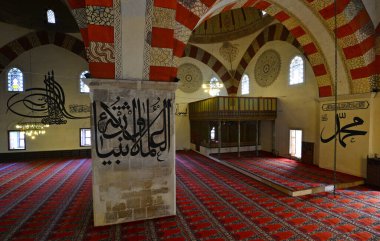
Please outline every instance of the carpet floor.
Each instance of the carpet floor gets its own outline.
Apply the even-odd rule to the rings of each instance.
[[[330,170],[324,169],[314,165],[308,164],[302,162],[280,157],[274,157],[269,155],[265,155],[262,157],[256,157],[254,152],[242,153],[241,157],[237,157],[237,153],[224,153],[219,156],[218,154],[213,154],[212,156],[225,162],[233,166],[244,170],[261,177],[285,188],[291,191],[297,191],[330,185],[337,183],[352,183],[364,180],[362,178],[338,172],[336,172],[336,180],[334,180],[334,172]]]
[[[322,193],[299,197],[290,197],[235,171],[198,154],[190,152],[177,152],[176,161],[177,187],[177,216],[102,227],[93,227],[92,202],[91,159],[35,161],[11,163],[0,163],[0,240],[152,240],[316,240],[380,240],[380,192],[363,186],[355,189],[338,190],[335,196],[330,193]]]

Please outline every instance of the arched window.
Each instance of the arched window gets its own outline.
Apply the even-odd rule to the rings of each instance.
[[[215,140],[215,127],[212,127],[211,131],[210,129],[210,138],[211,140]]]
[[[210,79],[210,83],[209,94],[212,96],[219,96],[220,92],[220,90],[223,86],[222,82],[221,84],[217,77],[213,77]]]
[[[84,79],[86,78],[86,74],[87,74],[90,72],[86,70],[87,71],[83,71],[80,75],[80,92],[83,93],[88,93],[90,92],[89,87],[83,82],[83,78]]]
[[[241,94],[244,95],[249,94],[249,76],[246,74],[245,73],[242,77],[241,82]]]
[[[289,84],[292,85],[299,84],[304,82],[304,62],[301,56],[295,56],[292,60],[290,64],[289,75]]]
[[[49,9],[48,11],[47,9],[47,22],[50,23],[54,24],[56,23],[55,14],[53,10]]]
[[[21,70],[17,68],[13,68],[9,70],[8,75],[8,91],[23,91],[23,74]]]

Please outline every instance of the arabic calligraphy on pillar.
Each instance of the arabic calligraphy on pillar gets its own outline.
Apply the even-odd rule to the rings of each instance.
[[[117,97],[113,103],[108,104],[104,102],[98,101],[93,102],[94,118],[95,147],[98,157],[102,158],[130,156],[155,157],[158,162],[166,160],[160,156],[165,152],[170,152],[171,135],[170,131],[172,110],[172,99],[160,99],[159,97],[151,99],[134,98],[127,101]]]

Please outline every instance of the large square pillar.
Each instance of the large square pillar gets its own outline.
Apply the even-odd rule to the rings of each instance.
[[[95,226],[105,225],[176,215],[175,168],[174,107],[176,83],[167,82],[96,79],[87,79],[91,91],[92,111],[91,125],[92,133],[93,201]]]

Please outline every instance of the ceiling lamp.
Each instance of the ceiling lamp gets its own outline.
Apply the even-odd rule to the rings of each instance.
[[[14,126],[19,130],[26,133],[24,134],[32,139],[36,139],[34,138],[39,135],[44,135],[46,132],[45,128],[48,128],[49,126],[48,124],[44,124],[40,122],[34,121],[20,121]]]
[[[223,83],[219,83],[221,82],[215,77],[212,77],[208,83],[206,83],[202,84],[202,88],[203,88],[205,93],[209,93],[210,96],[219,96],[220,92],[220,90],[224,87]]]

